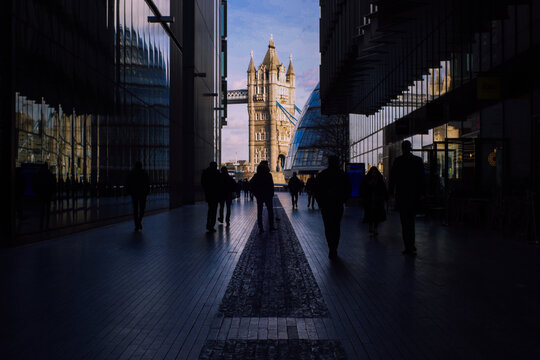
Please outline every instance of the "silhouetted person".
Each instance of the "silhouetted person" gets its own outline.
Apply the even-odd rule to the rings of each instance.
[[[305,186],[305,190],[308,196],[308,209],[311,205],[312,209],[314,209],[315,203],[315,183],[316,179],[314,174],[312,174],[308,179]]]
[[[375,166],[372,166],[363,180],[360,186],[360,196],[363,202],[364,212],[364,217],[363,222],[369,224],[369,232],[372,233],[376,236],[378,234],[377,227],[379,223],[386,220],[386,211],[385,204],[388,199],[388,194],[383,176]]]
[[[207,222],[206,226],[207,232],[214,232],[216,231],[214,227],[216,222],[217,210],[218,204],[220,200],[221,181],[221,177],[219,172],[217,169],[217,162],[210,162],[208,168],[203,171],[201,179],[201,183],[205,193],[205,197],[208,204]]]
[[[228,173],[227,169],[224,165],[221,169],[221,175],[220,173],[221,182],[220,187],[221,187],[219,216],[218,221],[223,223],[224,217],[224,208],[226,205],[226,218],[225,218],[227,226],[230,226],[231,205],[234,194],[236,191],[236,182]]]
[[[50,170],[47,163],[45,163],[36,174],[34,177],[33,188],[40,202],[40,229],[46,229],[49,227],[50,213],[50,207],[52,199],[56,190],[56,180],[54,176]]]
[[[295,207],[298,208],[298,195],[301,187],[301,183],[299,178],[297,177],[297,173],[293,171],[293,175],[291,178],[288,183],[288,189],[290,193],[292,202],[293,210]]]
[[[267,163],[261,161],[257,168],[257,172],[250,181],[250,188],[257,200],[257,213],[258,227],[260,232],[264,231],[262,215],[263,209],[263,205],[266,205],[268,213],[270,230],[274,230],[273,198],[274,194],[274,182]]]
[[[127,193],[132,196],[134,222],[136,231],[142,230],[142,220],[144,215],[146,204],[146,199],[150,190],[148,173],[142,168],[142,163],[138,160],[133,168],[128,175],[127,184]]]
[[[415,218],[420,202],[425,190],[424,179],[424,168],[422,158],[415,156],[411,153],[412,147],[410,141],[402,141],[402,155],[396,158],[391,169],[390,178],[390,193],[395,195],[396,205],[399,211],[402,228],[402,234],[405,248],[403,254],[416,254],[415,239]]]
[[[319,207],[320,207],[324,224],[326,238],[329,249],[329,258],[334,260],[337,256],[337,251],[340,235],[340,224],[344,209],[344,204],[351,194],[352,186],[347,174],[339,168],[339,160],[337,156],[330,156],[328,159],[328,168],[324,170],[318,175],[315,186],[315,193]]]

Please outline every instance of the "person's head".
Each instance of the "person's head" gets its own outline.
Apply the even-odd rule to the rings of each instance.
[[[368,177],[377,177],[382,175],[376,166],[372,166],[369,170],[367,174]]]
[[[294,171],[292,176],[295,177],[297,176],[297,173],[295,172]]]
[[[334,169],[338,169],[339,167],[339,159],[337,156],[333,155],[332,155],[328,157],[328,168]]]
[[[135,165],[135,169],[142,169],[142,162],[140,161],[136,161]]]
[[[228,173],[228,171],[227,167],[223,166],[221,168],[221,173],[226,174]]]
[[[403,154],[408,154],[410,153],[412,149],[412,145],[410,141],[406,140],[404,141],[403,141],[401,145]]]
[[[214,161],[213,161],[209,163],[209,169],[216,170],[217,170],[217,163]]]

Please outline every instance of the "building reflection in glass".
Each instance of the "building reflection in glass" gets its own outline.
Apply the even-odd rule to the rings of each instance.
[[[18,232],[22,234],[41,231],[45,227],[54,229],[126,215],[131,212],[130,200],[124,192],[125,177],[136,161],[142,161],[150,176],[152,190],[148,202],[148,210],[168,207],[170,55],[169,38],[159,25],[147,23],[147,17],[153,15],[143,0],[106,2],[76,1],[62,13],[38,1],[27,0],[17,3],[16,44],[17,69],[15,102],[16,112],[17,170]],[[51,215],[47,225],[40,224],[42,201],[35,192],[40,188],[38,174],[47,165],[54,178],[54,193],[50,205]],[[169,1],[154,1],[163,13],[169,13]],[[61,22],[59,18],[67,16],[69,21]]]

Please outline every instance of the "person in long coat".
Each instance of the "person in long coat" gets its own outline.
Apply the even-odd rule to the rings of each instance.
[[[142,221],[144,215],[146,204],[146,199],[150,189],[148,173],[144,170],[140,161],[137,161],[134,168],[130,172],[128,175],[127,184],[127,192],[132,198],[135,231],[143,230]]]
[[[221,169],[221,175],[220,173],[221,181],[221,187],[219,215],[218,221],[223,224],[224,216],[224,209],[226,205],[226,215],[225,219],[227,227],[230,226],[231,208],[232,201],[237,189],[237,185],[234,179],[229,175],[228,170],[224,165]]]
[[[344,204],[350,196],[352,190],[352,186],[349,178],[345,172],[339,168],[339,160],[337,156],[330,156],[328,159],[328,168],[322,171],[317,178],[315,185],[315,195],[320,208],[324,224],[325,234],[329,249],[329,258],[334,260],[337,256],[337,250],[340,238],[340,224],[344,210]]]
[[[210,162],[209,166],[202,173],[201,180],[201,184],[205,193],[205,198],[208,204],[207,221],[206,226],[207,232],[214,232],[216,231],[214,227],[216,222],[217,210],[218,204],[220,199],[221,181],[220,173],[217,169],[217,162]]]
[[[425,193],[425,187],[424,166],[421,158],[411,153],[412,147],[411,141],[402,141],[402,155],[396,158],[390,172],[390,193],[395,195],[397,209],[399,210],[402,227],[402,234],[405,248],[402,253],[413,255],[416,253],[415,240],[415,218],[421,202],[421,199]]]
[[[301,182],[299,178],[297,177],[297,173],[293,171],[293,175],[291,178],[288,183],[288,189],[291,195],[292,207],[298,209],[298,195],[301,188]]]
[[[305,185],[305,190],[308,196],[308,203],[307,207],[310,208],[314,209],[315,207],[315,186],[316,178],[314,174],[312,174],[308,179]]]
[[[369,232],[378,235],[377,228],[378,224],[386,220],[386,202],[388,199],[388,194],[383,176],[375,166],[372,166],[364,178],[361,184],[359,193],[363,203],[364,211],[364,217],[363,222],[369,224]]]
[[[270,172],[270,170],[266,162],[261,162],[257,168],[257,173],[252,178],[249,183],[252,194],[256,197],[257,203],[257,216],[259,232],[264,232],[263,220],[262,218],[263,206],[266,206],[268,213],[269,226],[270,230],[275,230],[274,223],[273,203],[274,189],[274,185],[273,178]]]

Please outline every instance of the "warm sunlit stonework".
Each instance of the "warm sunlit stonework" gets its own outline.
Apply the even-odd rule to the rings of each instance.
[[[290,140],[294,127],[285,114],[279,107],[277,102],[291,114],[295,115],[295,74],[292,63],[292,56],[290,57],[289,64],[287,69],[278,59],[273,39],[271,37],[265,58],[256,70],[252,52],[248,70],[248,103],[249,125],[249,161],[255,170],[257,164],[263,160],[268,160],[276,182],[285,182],[282,174],[283,162],[287,154]]]

